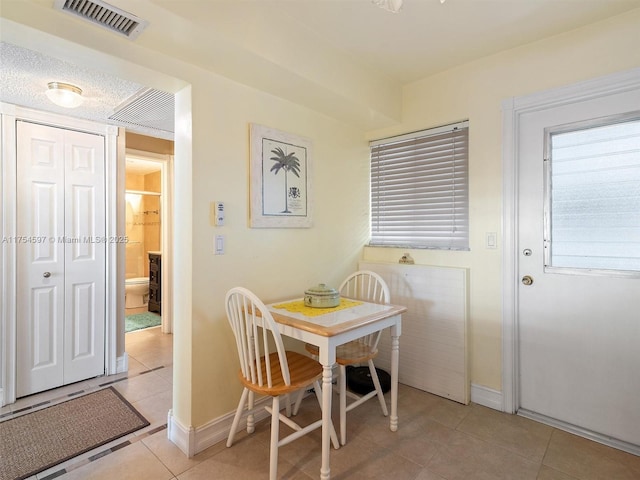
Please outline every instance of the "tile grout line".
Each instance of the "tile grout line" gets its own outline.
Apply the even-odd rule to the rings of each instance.
[[[25,407],[19,409],[15,411],[11,411],[0,415],[0,422],[9,420],[20,416],[29,412],[35,411],[41,407],[52,406],[66,400],[79,395],[93,392],[122,381],[131,379],[141,375],[157,371],[166,367],[164,366],[161,366],[143,371],[130,376],[128,375],[118,379],[103,383],[98,384],[96,387],[88,388],[80,390],[44,401]]]
[[[152,435],[161,431],[166,430],[168,424],[164,424],[138,435],[136,435],[118,444],[97,453],[87,458],[67,466],[48,475],[38,480],[51,480],[104,457]]]

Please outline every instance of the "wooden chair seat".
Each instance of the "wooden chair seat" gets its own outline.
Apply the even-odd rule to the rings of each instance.
[[[370,346],[357,340],[355,340],[339,346],[336,351],[336,362],[340,365],[350,365],[367,362],[368,360],[373,359],[377,356],[378,351],[372,351]],[[309,344],[305,344],[305,349],[311,354],[317,357],[319,354],[319,350],[317,346]]]
[[[271,386],[265,385],[260,386],[253,383],[245,378],[241,369],[238,373],[240,380],[245,387],[258,394],[269,396],[278,396],[287,394],[301,389],[319,380],[322,376],[322,365],[313,359],[299,353],[291,351],[285,351],[286,356],[289,369],[290,379],[290,385],[286,384],[282,375],[278,353],[274,352],[269,355],[269,365],[271,369]],[[263,378],[267,377],[267,364],[262,356],[261,366]]]

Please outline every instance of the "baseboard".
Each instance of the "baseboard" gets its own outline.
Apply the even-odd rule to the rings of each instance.
[[[235,410],[215,419],[199,427],[195,431],[195,452],[198,453],[219,442],[226,440],[230,432],[235,414]],[[257,408],[254,414],[254,421],[258,422],[266,418],[270,415],[264,408]],[[254,407],[260,407],[263,405],[269,405],[271,402],[271,397],[263,397],[255,402]],[[246,414],[241,420],[238,429],[239,432],[246,428]]]
[[[116,359],[116,374],[129,372],[128,371],[128,355],[125,351],[124,354]]]
[[[174,418],[171,409],[168,414],[167,427],[167,433],[169,440],[173,442],[186,455],[190,458],[216,444],[227,439],[235,416],[235,411],[229,413],[215,419],[195,429],[191,427],[187,428]],[[268,417],[269,413],[264,408],[257,408],[254,414],[254,421],[258,422]],[[255,402],[255,407],[259,407],[270,403],[271,397],[263,397]],[[246,415],[241,420],[238,429],[240,431],[246,428]]]
[[[640,457],[640,445],[633,444],[602,434],[558,420],[554,419],[550,417],[523,409],[519,409],[517,415],[545,424],[550,426],[605,445],[610,447],[630,453]]]
[[[192,458],[197,453],[195,450],[195,430],[191,427],[184,427],[173,415],[172,410],[169,410],[167,418],[167,438],[176,445],[188,458]]]
[[[503,403],[502,392],[484,386],[472,384],[471,387],[471,402],[496,410],[503,411]]]

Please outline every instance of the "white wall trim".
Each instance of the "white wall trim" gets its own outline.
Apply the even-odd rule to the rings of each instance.
[[[49,126],[67,129],[73,129],[88,133],[92,133],[104,136],[117,135],[118,131],[117,127],[111,125],[101,124],[93,121],[80,119],[52,113],[35,110],[9,104],[3,104],[0,108],[0,112],[12,115],[18,119]]]
[[[174,228],[173,224],[174,214],[174,155],[166,155],[166,160],[163,164],[162,179],[162,207],[165,214],[165,218],[162,224],[162,242],[163,258],[162,263],[163,273],[161,279],[163,319],[162,322],[162,333],[173,333],[173,300],[174,296],[173,289],[173,236]]]
[[[195,432],[195,448],[196,454],[219,442],[227,439],[236,412],[234,411],[217,418],[197,428]],[[264,408],[259,408],[265,405],[270,405],[271,401],[271,397],[264,397],[255,401],[254,421],[258,422],[270,416]],[[246,428],[246,412],[238,427],[238,433]]]
[[[128,371],[128,355],[125,351],[122,356],[118,357],[117,356],[116,365],[116,369],[115,373],[117,374],[122,373],[127,373]]]
[[[564,422],[533,412],[523,409],[518,412],[518,415],[550,426],[602,444],[620,450],[624,451],[640,457],[640,447],[636,445],[609,437],[609,436],[597,433],[587,429]]]
[[[197,453],[195,450],[195,431],[192,426],[187,427],[181,424],[173,415],[173,410],[169,410],[167,421],[167,438],[176,445],[188,458],[192,458]]]
[[[517,260],[516,256],[517,244],[518,218],[516,214],[518,207],[517,184],[518,166],[515,160],[516,144],[514,133],[516,129],[515,99],[506,99],[502,105],[503,118],[502,127],[502,154],[503,188],[502,234],[503,242],[502,263],[503,267],[502,278],[502,385],[502,411],[509,413],[516,413],[516,392],[518,387],[514,372],[518,371],[516,346],[517,330],[516,314],[517,304]]]
[[[118,372],[117,360],[118,330],[118,317],[123,315],[118,302],[119,293],[118,270],[120,242],[113,242],[107,245],[106,252],[105,266],[106,280],[105,285],[106,289],[105,296],[105,374],[110,375]],[[106,232],[107,238],[118,238],[118,216],[117,166],[118,160],[117,156],[118,132],[117,128],[105,126],[104,132],[105,148],[105,194]]]
[[[190,85],[175,93],[175,137],[174,150],[177,167],[173,173],[173,235],[171,247],[171,254],[173,261],[171,279],[173,296],[171,317],[181,320],[173,325],[174,364],[173,371],[173,405],[179,418],[191,418],[192,412],[186,407],[193,404],[193,385],[190,379],[194,361],[193,354],[194,333],[193,322],[193,294],[192,290],[193,280],[193,211],[192,186],[193,182],[192,167],[193,160],[192,143],[192,90]]]
[[[518,393],[519,389],[518,378],[519,374],[518,357],[518,304],[517,297],[519,252],[518,251],[518,169],[517,146],[521,116],[528,113],[596,98],[627,91],[640,87],[640,67],[634,69],[520,97],[505,99],[502,104],[502,137],[503,199],[503,219],[502,234],[503,238],[502,333],[502,411],[515,413],[519,407]]]
[[[213,420],[195,429],[182,426],[173,416],[170,410],[167,424],[168,428],[168,438],[190,458],[212,446],[222,441],[226,441],[230,431],[235,414],[235,410]],[[264,397],[255,401],[254,406],[254,419],[256,423],[270,416],[265,409],[260,407],[270,404],[271,397]],[[246,409],[245,414],[241,420],[238,427],[238,433],[246,428]]]
[[[16,395],[15,390],[16,344],[16,243],[4,243],[0,245],[0,288],[3,301],[0,310],[0,363],[0,386],[3,390],[2,406],[15,402]],[[2,149],[0,153],[0,182],[1,186],[0,205],[0,232],[3,238],[16,237],[16,212],[15,199],[17,195],[16,188],[16,149],[15,106],[0,103],[1,121],[2,131],[0,132]]]
[[[471,384],[471,401],[476,404],[484,406],[495,410],[502,411],[503,409],[503,396],[501,391],[495,390],[481,385]]]

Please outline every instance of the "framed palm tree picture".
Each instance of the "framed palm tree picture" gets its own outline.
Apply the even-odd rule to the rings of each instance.
[[[251,227],[260,228],[307,228],[312,226],[311,189],[311,143],[309,139],[257,124],[250,124],[251,170]]]

